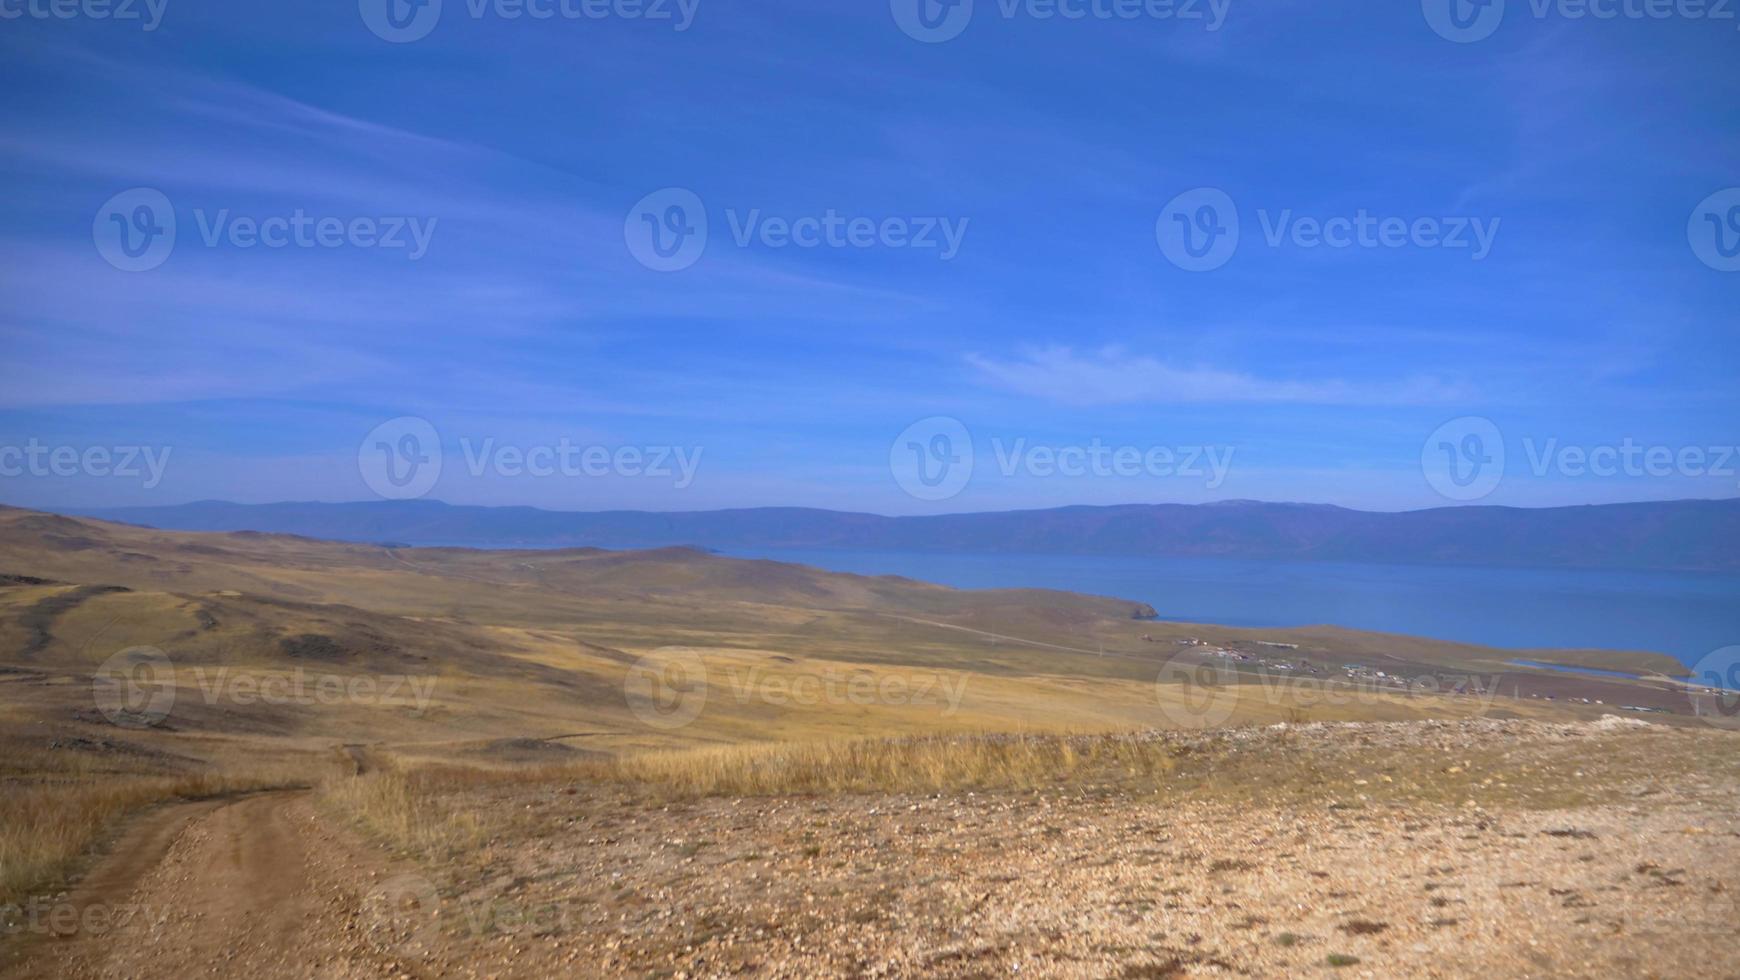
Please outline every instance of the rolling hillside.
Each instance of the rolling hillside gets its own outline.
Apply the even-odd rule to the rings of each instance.
[[[0,954],[0,977],[186,975],[195,961],[316,962],[318,976],[458,976],[482,959],[499,975],[551,975],[584,959],[640,974],[678,959],[736,975],[773,922],[799,924],[780,951],[802,976],[846,970],[813,935],[845,926],[886,935],[879,908],[935,906],[927,943],[944,947],[986,901],[1004,943],[1008,918],[1037,899],[1003,885],[1066,875],[1124,922],[1133,893],[1150,912],[1176,904],[1172,881],[1196,876],[1226,923],[1190,916],[1171,923],[1263,972],[1293,975],[1325,949],[1242,941],[1259,925],[1241,910],[1305,896],[1328,910],[1350,893],[1317,865],[1346,853],[1419,855],[1420,830],[1451,813],[1459,863],[1495,812],[1520,835],[1488,834],[1491,867],[1462,875],[1473,894],[1505,895],[1520,862],[1554,873],[1526,913],[1531,923],[1635,863],[1636,843],[1687,825],[1677,806],[1732,813],[1731,722],[1694,718],[1670,657],[1546,650],[1531,657],[1633,670],[1637,679],[1574,676],[1512,665],[1513,651],[1327,628],[1254,630],[1154,621],[1149,608],[1125,600],[1037,590],[970,591],[681,549],[493,551],[342,543],[280,534],[171,532],[0,507]],[[142,907],[172,914],[50,940],[11,918],[35,896],[64,894],[68,911]],[[1407,887],[1369,891],[1370,915],[1413,945],[1445,940],[1435,897]],[[1093,975],[1179,975],[1125,970],[1126,944],[1060,947],[1069,930],[1037,926],[1010,962],[1096,963]],[[1625,901],[1676,900],[1660,914],[1700,935],[1732,915],[1704,880],[1669,893],[1640,878]],[[484,903],[515,920],[532,895],[540,907],[577,910],[527,950],[515,933],[467,927]],[[1353,946],[1327,914],[1277,918],[1276,935],[1312,934],[1382,963],[1382,937]],[[1664,867],[1731,868],[1730,836],[1713,832],[1659,857]],[[694,900],[675,917],[636,918],[676,879]],[[1563,860],[1575,834],[1610,838],[1598,869]],[[1405,828],[1409,846],[1378,846],[1349,817]],[[1565,807],[1605,805],[1598,831],[1565,830]],[[1286,878],[1232,894],[1260,854]],[[973,894],[938,891],[940,866],[973,883]],[[1651,824],[1637,828],[1640,780],[1648,783]],[[397,886],[427,898],[406,921]],[[1139,879],[1103,877],[1108,852]],[[748,895],[774,904],[735,920]],[[1081,829],[1126,843],[1110,853]],[[1252,818],[1277,828],[1252,838]],[[1076,897],[1058,913],[1080,920]],[[710,923],[698,941],[685,922]]]

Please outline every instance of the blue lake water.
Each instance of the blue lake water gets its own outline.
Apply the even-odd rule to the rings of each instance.
[[[1573,673],[1591,676],[1629,678],[1637,676],[1633,673],[1544,662],[1525,659],[1510,660],[1511,664],[1568,673]]]
[[[964,588],[1041,587],[1117,597],[1148,603],[1165,619],[1253,627],[1325,624],[1513,648],[1588,648],[1658,651],[1692,664],[1717,649],[1740,643],[1740,574],[1424,566],[1213,559],[1119,558],[1042,555],[944,555],[880,551],[771,549],[727,552],[742,557],[761,557],[862,574],[892,574]]]

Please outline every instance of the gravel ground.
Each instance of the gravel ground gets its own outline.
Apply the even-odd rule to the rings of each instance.
[[[1605,801],[1561,808],[1529,800],[1521,788],[1447,803],[1376,799],[1399,778],[1374,769],[1305,804],[1253,805],[1191,792],[1179,798],[965,794],[954,797],[708,800],[653,806],[572,789],[494,793],[478,803],[511,814],[517,831],[444,886],[443,930],[410,960],[433,975],[662,974],[677,976],[1266,976],[1739,976],[1740,784],[1698,765],[1664,778],[1653,761],[1739,747],[1733,736],[1634,725],[1618,718],[1590,725],[1490,722],[1323,726],[1172,738],[1270,759],[1285,770],[1291,757],[1360,760],[1373,744],[1419,766],[1427,783],[1464,778],[1457,756],[1502,752],[1510,770],[1468,779],[1477,788],[1528,773],[1593,786]]]
[[[1491,721],[1299,726],[1148,737],[1172,743],[1182,761],[1174,780],[1145,792],[1079,789],[1068,792],[658,800],[644,791],[548,782],[486,786],[443,801],[484,822],[484,845],[410,862],[378,854],[303,794],[269,794],[166,811],[140,823],[68,903],[142,910],[122,924],[24,944],[1,975],[72,977],[1010,976],[1739,977],[1740,735],[1611,720],[1575,725]]]

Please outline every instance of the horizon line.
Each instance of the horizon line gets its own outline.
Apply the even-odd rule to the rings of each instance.
[[[1740,503],[1740,496],[1723,497],[1687,497],[1640,501],[1630,500],[1537,506],[1477,503],[1447,503],[1441,506],[1390,510],[1363,509],[1332,503],[1244,498],[1198,502],[1163,501],[1107,504],[1063,504],[1047,507],[1022,507],[1005,509],[952,511],[929,514],[892,514],[799,505],[770,504],[681,510],[614,508],[595,510],[562,510],[528,504],[491,504],[457,503],[430,497],[403,500],[375,499],[333,501],[313,500],[288,500],[248,503],[210,497],[173,504],[150,504],[56,509],[0,504],[4,507],[80,516],[96,516],[111,512],[163,510],[214,504],[233,507],[256,508],[287,506],[341,507],[379,505],[435,505],[454,509],[511,510],[531,510],[545,513],[583,515],[628,514],[697,515],[763,511],[797,511],[898,520],[1006,514],[1027,514],[1069,510],[1104,510],[1165,507],[1204,508],[1245,505],[1331,509],[1355,513],[1396,515],[1448,510],[1508,510],[1533,512],[1630,506]]]

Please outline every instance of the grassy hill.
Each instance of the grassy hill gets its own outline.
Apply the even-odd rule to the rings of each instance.
[[[32,693],[10,712],[54,725],[93,718],[81,680],[119,650],[144,645],[163,649],[182,674],[195,670],[294,671],[423,678],[434,687],[427,710],[362,710],[348,702],[284,711],[191,692],[169,720],[178,731],[438,742],[547,737],[587,730],[587,745],[606,749],[774,738],[809,733],[871,734],[934,730],[1077,730],[1176,725],[1167,676],[1197,669],[1234,706],[1229,720],[1274,720],[1302,707],[1326,716],[1395,717],[1471,711],[1468,700],[1378,688],[1334,704],[1335,684],[1354,662],[1405,680],[1477,678],[1505,697],[1489,706],[1514,713],[1547,710],[1543,694],[1685,710],[1685,699],[1671,683],[1568,676],[1510,665],[1515,652],[1330,628],[1251,630],[1148,621],[1152,610],[1131,601],[1035,590],[962,591],[898,578],[845,575],[776,562],[735,560],[686,549],[616,552],[587,549],[530,552],[395,548],[255,533],[176,533],[7,509],[0,515],[0,639],[13,690]],[[679,730],[641,724],[624,686],[638,666],[662,669],[679,659],[709,667],[706,711]],[[768,696],[768,691],[833,677],[860,677],[858,692],[896,681],[960,691],[958,703],[920,708],[899,698],[820,692],[813,698]],[[1660,655],[1547,651],[1529,658],[1651,673],[1676,673],[1678,664]],[[1220,649],[1244,658],[1204,656]]]

